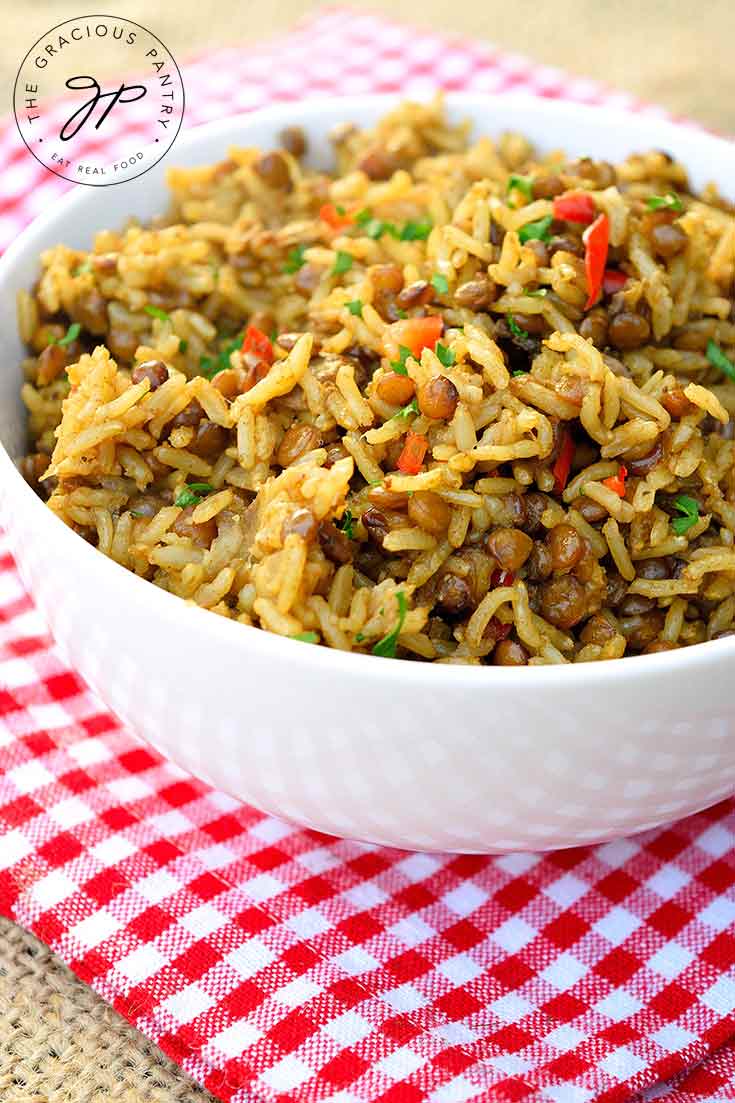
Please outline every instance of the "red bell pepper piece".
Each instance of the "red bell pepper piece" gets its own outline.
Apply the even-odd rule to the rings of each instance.
[[[428,448],[428,439],[423,435],[409,430],[406,437],[404,447],[397,461],[397,469],[408,475],[415,475],[419,473],[421,467]]]
[[[609,220],[603,212],[583,233],[583,241],[585,245],[585,267],[588,289],[588,298],[584,309],[590,309],[597,301],[601,292],[608,252],[609,238]]]
[[[437,315],[405,319],[392,324],[391,329],[391,335],[396,345],[408,347],[413,357],[418,360],[424,347],[434,349],[439,338],[443,331],[443,319]]]
[[[602,481],[605,486],[616,494],[621,498],[624,498],[626,493],[625,480],[628,473],[627,469],[624,465],[620,465],[617,475],[608,477]]]
[[[491,579],[491,587],[504,586],[509,586],[513,584],[515,577],[513,572],[500,568],[493,572]]]
[[[597,212],[592,196],[585,192],[575,192],[570,194],[557,197],[553,200],[553,211],[554,217],[560,220],[587,225],[595,220]]]
[[[507,638],[512,630],[513,625],[504,623],[494,616],[490,620],[487,625],[483,634],[483,638],[487,640],[492,640],[496,643]]]
[[[261,331],[253,325],[248,325],[244,337],[242,347],[242,355],[250,354],[260,360],[266,361],[268,365],[272,364],[275,358],[275,353],[270,339]]]
[[[320,209],[319,214],[319,218],[327,223],[333,230],[340,230],[352,225],[354,220],[352,215],[346,212],[340,213],[335,204],[331,203],[326,203]]]
[[[555,489],[558,494],[562,493],[566,486],[570,471],[575,449],[574,441],[571,432],[568,427],[565,427],[562,445],[556,461],[552,469],[555,481]]]
[[[627,274],[619,270],[607,268],[604,273],[602,285],[605,295],[612,295],[623,289],[629,278]]]

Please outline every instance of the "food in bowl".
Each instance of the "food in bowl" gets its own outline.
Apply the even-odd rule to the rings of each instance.
[[[105,554],[156,585],[217,613],[292,638],[348,650],[441,663],[533,665],[606,659],[683,647],[731,633],[735,614],[735,474],[730,414],[735,408],[735,325],[731,319],[735,226],[732,208],[712,187],[692,195],[684,168],[659,150],[632,156],[620,164],[536,153],[520,134],[470,141],[467,127],[446,122],[440,102],[401,105],[371,129],[343,126],[332,134],[337,162],[332,174],[306,168],[304,134],[291,127],[277,150],[233,149],[219,165],[170,171],[172,210],[154,226],[100,231],[90,253],[61,245],[42,254],[40,283],[20,300],[20,330],[32,353],[23,365],[32,449],[22,466],[55,513]]]

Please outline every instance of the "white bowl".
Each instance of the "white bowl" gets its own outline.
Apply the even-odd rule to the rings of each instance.
[[[15,292],[34,283],[40,251],[58,242],[88,248],[97,228],[118,226],[132,213],[146,220],[166,207],[163,164],[139,179],[110,189],[77,188],[29,227],[0,260],[0,438],[0,501],[20,569],[68,659],[130,727],[194,774],[262,809],[326,832],[414,849],[490,852],[561,847],[607,839],[669,821],[705,807],[735,790],[735,745],[730,679],[735,658],[735,638],[609,663],[527,668],[439,666],[347,654],[283,639],[194,608],[134,576],[92,548],[54,517],[23,481],[13,462],[23,452],[24,416],[18,395],[21,343],[16,335]],[[735,149],[723,140],[653,118],[529,98],[458,95],[448,97],[451,116],[472,118],[476,134],[519,129],[544,147],[615,159],[637,149],[664,148],[687,163],[697,187],[714,178],[727,194],[735,171]],[[392,102],[376,96],[284,106],[203,126],[179,139],[167,162],[190,165],[221,160],[229,144],[270,145],[283,125],[298,122],[306,128],[314,161],[328,163],[327,130],[338,121],[373,122]]]

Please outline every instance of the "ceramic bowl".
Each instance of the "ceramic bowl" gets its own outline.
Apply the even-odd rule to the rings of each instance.
[[[61,523],[27,487],[13,463],[23,452],[25,418],[18,396],[22,351],[15,325],[15,292],[35,282],[40,251],[59,242],[88,248],[98,228],[120,226],[130,214],[145,220],[166,208],[164,164],[134,181],[110,188],[76,188],[22,233],[0,261],[0,493],[2,513],[23,576],[70,662],[131,728],[183,767],[262,809],[322,831],[411,849],[488,852],[561,847],[609,839],[687,815],[735,790],[735,736],[730,681],[735,660],[735,639],[724,639],[681,650],[595,664],[526,668],[440,666],[347,654],[284,639],[193,607],[134,576],[96,551]],[[648,116],[526,98],[458,95],[447,98],[451,116],[472,118],[475,135],[518,129],[541,146],[616,160],[637,149],[662,148],[684,161],[697,187],[714,178],[728,195],[735,175],[735,148],[721,139]],[[339,120],[370,124],[391,105],[385,98],[364,97],[279,107],[202,126],[180,137],[166,162],[191,166],[221,160],[230,144],[271,146],[282,126],[297,122],[306,128],[313,162],[329,164],[328,129]]]

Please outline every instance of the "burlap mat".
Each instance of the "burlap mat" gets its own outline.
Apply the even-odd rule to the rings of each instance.
[[[180,1103],[216,1103],[211,1095],[193,1084],[185,1074],[69,971],[40,941],[0,917],[0,1100],[4,1103]]]

